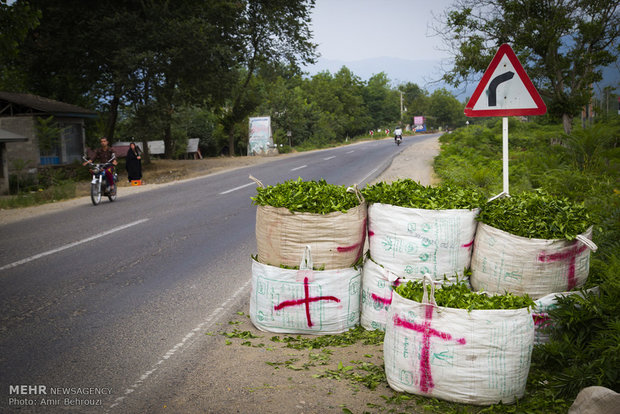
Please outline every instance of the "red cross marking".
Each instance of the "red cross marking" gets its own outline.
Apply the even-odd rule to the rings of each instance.
[[[460,247],[466,248],[468,249],[472,247],[474,243],[474,240],[471,240],[469,243],[465,244],[464,244]]]
[[[425,307],[425,320],[423,324],[412,323],[402,319],[397,315],[394,316],[395,326],[402,326],[403,328],[412,330],[423,334],[423,339],[421,356],[420,361],[420,371],[421,375],[420,386],[420,390],[425,393],[434,387],[430,364],[430,341],[431,337],[437,337],[445,341],[453,340],[452,335],[431,328],[431,323],[433,311],[433,306],[428,303]],[[460,338],[455,341],[461,345],[467,344],[465,338]]]
[[[330,300],[339,303],[341,299],[339,299],[334,296],[329,296],[309,297],[309,290],[308,277],[304,277],[304,298],[302,299],[290,300],[284,301],[274,307],[274,310],[277,311],[282,309],[288,307],[299,305],[305,305],[305,309],[308,326],[312,328],[313,324],[311,320],[310,309],[310,303],[319,301],[324,300]]]
[[[575,268],[576,256],[585,251],[588,247],[584,245],[580,246],[574,246],[565,251],[556,253],[548,254],[541,252],[538,259],[540,262],[544,262],[569,261],[569,268],[567,278],[567,290],[572,290],[576,286],[577,282],[575,278]]]
[[[367,217],[363,221],[361,231],[361,241],[352,245],[348,246],[337,247],[337,251],[340,253],[344,253],[352,251],[357,250],[356,258],[358,259],[363,254],[363,250],[365,242],[366,237]]]
[[[543,327],[549,325],[551,321],[550,316],[549,318],[548,314],[540,313],[542,314],[532,314],[533,319],[535,326],[539,326]]]
[[[392,286],[390,290],[390,297],[388,298],[381,297],[374,293],[372,293],[371,298],[376,302],[381,303],[385,305],[390,305],[392,302],[393,292],[393,288],[397,287],[401,284],[400,283],[398,279],[392,283]]]

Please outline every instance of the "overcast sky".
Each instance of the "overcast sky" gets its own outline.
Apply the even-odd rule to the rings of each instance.
[[[431,37],[432,32],[428,27],[433,18],[432,14],[437,16],[452,3],[452,0],[316,0],[312,18],[312,26],[314,37],[314,42],[319,44],[318,51],[324,59],[350,61],[387,56],[414,60],[439,59],[447,57],[446,53],[436,50],[442,46],[439,37]]]

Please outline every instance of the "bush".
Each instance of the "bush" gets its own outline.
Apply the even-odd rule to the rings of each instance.
[[[617,138],[620,134],[620,122],[601,123],[585,130],[575,129],[571,136],[563,135],[561,125],[542,125],[511,120],[509,128],[510,158],[510,194],[541,189],[552,196],[583,205],[590,214],[594,229],[593,239],[599,248],[592,257],[589,277],[585,287],[599,286],[601,295],[587,294],[584,298],[574,295],[559,300],[559,307],[549,313],[556,327],[549,343],[535,348],[530,375],[530,391],[551,401],[560,397],[573,398],[585,386],[600,385],[616,390],[620,388],[618,367],[620,363],[620,306],[617,301],[620,296],[620,257],[620,192],[617,179],[619,174],[620,152],[617,146]],[[496,194],[500,191],[502,178],[501,141],[501,125],[499,121],[490,121],[489,126],[470,126],[442,136],[442,152],[435,160],[435,172],[444,181],[465,185],[473,184],[479,186],[488,194]]]

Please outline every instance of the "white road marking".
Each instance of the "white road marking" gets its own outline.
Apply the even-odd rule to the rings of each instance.
[[[291,169],[290,171],[296,171],[307,167],[307,165],[302,165],[302,166]]]
[[[187,345],[196,341],[200,336],[195,336],[199,331],[208,329],[212,325],[214,324],[217,316],[221,313],[229,309],[230,302],[242,293],[247,293],[248,286],[252,280],[250,279],[242,286],[230,297],[211,313],[204,321],[199,324],[181,339],[182,340],[165,353],[160,360],[151,367],[151,369],[143,373],[136,382],[124,391],[124,395],[116,398],[114,402],[109,408],[113,408],[117,406],[130,394],[134,392],[158,369],[170,358],[182,348]],[[193,337],[194,341],[189,342]]]
[[[360,179],[360,183],[362,183],[371,175],[378,170],[378,167],[377,167],[371,171],[361,180]]]
[[[337,157],[335,156],[331,156],[329,157],[323,158],[323,160],[328,161],[326,160],[330,160]]]
[[[218,193],[220,194],[218,195],[224,195],[235,191],[255,184],[256,183],[251,182],[234,188]]]
[[[77,246],[108,235],[115,232],[120,231],[125,229],[145,222],[150,219],[142,219],[135,222],[129,223],[95,235],[82,240],[71,243],[27,258],[8,264],[4,266],[0,267],[0,271],[15,267],[58,252]]]
[[[352,150],[347,152],[345,153],[348,154],[355,152],[355,150]]]

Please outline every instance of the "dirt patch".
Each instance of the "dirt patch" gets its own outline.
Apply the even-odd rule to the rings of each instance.
[[[260,164],[285,157],[294,155],[292,154],[284,154],[274,157],[228,157],[206,158],[199,160],[153,160],[149,165],[145,167],[143,173],[145,181],[150,184],[158,184],[185,179],[197,177],[222,171]]]
[[[194,413],[267,413],[281,414],[300,413],[338,413],[423,412],[422,404],[431,404],[427,399],[395,392],[386,383],[383,364],[383,345],[375,332],[367,332],[360,328],[346,334],[331,336],[292,335],[261,332],[254,327],[245,313],[239,312],[238,316],[216,332],[205,333],[214,337],[215,344],[201,350],[198,359],[200,363],[193,368],[180,386],[183,392],[160,403],[159,407],[150,407],[149,411],[162,412],[166,411]]]

